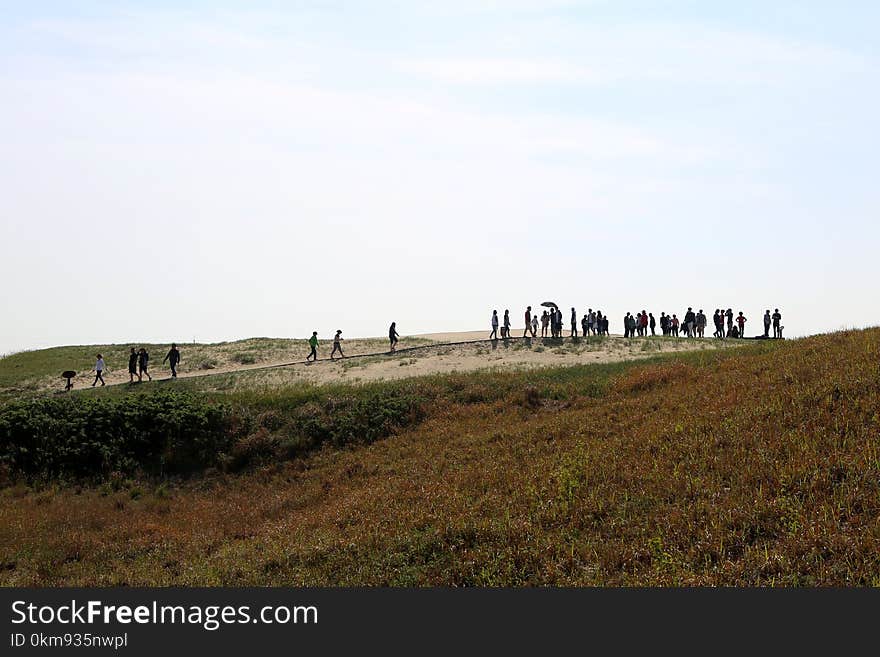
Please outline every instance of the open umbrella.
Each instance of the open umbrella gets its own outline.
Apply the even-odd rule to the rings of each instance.
[[[555,309],[559,309],[556,303],[548,301],[546,301],[541,304],[541,306],[546,307],[551,307]]]

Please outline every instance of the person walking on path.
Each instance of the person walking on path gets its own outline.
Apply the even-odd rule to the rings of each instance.
[[[740,311],[736,319],[738,326],[738,337],[743,339],[744,335],[744,327],[747,320],[742,311]]]
[[[133,346],[130,351],[128,366],[128,370],[130,375],[130,383],[134,383],[134,377],[137,376],[138,354]]]
[[[571,308],[571,332],[570,337],[574,338],[578,337],[578,331],[577,326],[578,322],[577,315],[575,308]]]
[[[310,352],[305,361],[309,362],[311,358],[313,362],[317,361],[317,352],[316,350],[318,343],[317,331],[314,331],[311,337],[309,338],[308,343],[310,347]]]
[[[772,316],[773,334],[773,338],[782,338],[782,328],[780,324],[782,317],[780,313],[778,308],[776,308]]]
[[[139,372],[138,377],[139,381],[142,381],[143,374],[147,376],[149,381],[151,381],[151,376],[148,371],[149,363],[149,354],[145,348],[141,348],[139,352],[138,360]]]
[[[767,309],[763,318],[764,330],[764,338],[769,338],[770,327],[772,322],[772,317],[770,313],[769,309]]]
[[[505,340],[510,338],[510,323],[509,310],[505,309],[504,313],[502,329],[502,336]]]
[[[498,340],[498,334],[499,320],[497,310],[493,310],[493,313],[491,319],[491,325],[492,331],[490,332],[489,339],[494,340]]]
[[[531,331],[533,337],[535,337],[535,330],[532,325],[532,321],[531,306],[528,306],[524,314],[525,324],[525,330],[524,328],[523,338],[527,338],[530,331]]]
[[[396,352],[396,347],[400,337],[396,329],[396,322],[392,322],[390,326],[389,331],[390,352]]]
[[[92,385],[93,388],[100,379],[101,385],[104,386],[105,384],[102,374],[105,369],[109,372],[109,368],[106,368],[105,362],[101,354],[97,354],[97,358],[96,363],[93,369],[96,374],[95,380]]]
[[[175,343],[172,343],[171,348],[163,360],[163,364],[167,360],[170,366],[172,378],[177,378],[177,367],[181,360],[180,353]]]
[[[651,332],[651,336],[655,336],[656,334],[655,330],[656,326],[656,321],[652,313],[649,313],[649,327]]]
[[[341,335],[342,331],[337,329],[333,342],[333,348],[330,357],[332,361],[336,352],[340,353],[341,358],[346,358],[341,347],[341,343],[342,339]]]

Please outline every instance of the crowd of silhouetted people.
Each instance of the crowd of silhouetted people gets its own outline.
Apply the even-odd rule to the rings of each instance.
[[[658,325],[663,336],[673,337],[704,338],[709,319],[701,308],[696,313],[690,306],[680,320],[676,314],[660,313],[659,322],[652,313],[644,310],[633,315],[628,311],[623,319],[624,338],[655,336]],[[562,310],[558,306],[552,305],[540,314],[532,312],[532,307],[528,306],[524,314],[525,327],[522,338],[538,337],[539,326],[541,338],[564,338],[564,319]],[[609,319],[601,311],[590,308],[580,319],[574,306],[571,311],[568,337],[609,335]],[[712,335],[716,338],[744,338],[747,319],[742,311],[736,315],[729,309],[715,309],[713,316],[714,331]],[[490,339],[499,339],[508,339],[512,337],[509,310],[504,310],[503,319],[499,319],[498,310],[492,310]],[[771,327],[774,338],[782,338],[782,316],[778,308],[772,314],[766,309],[763,319],[763,333],[755,338],[770,338]]]

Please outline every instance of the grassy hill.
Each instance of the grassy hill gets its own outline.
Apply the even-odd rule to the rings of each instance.
[[[658,356],[642,362],[428,377],[358,386],[304,386],[205,393],[150,391],[89,397],[64,398],[58,407],[7,405],[0,414],[0,454],[5,470],[0,505],[0,583],[7,585],[193,585],[197,584],[496,585],[880,585],[880,329],[830,334],[796,341],[752,343],[739,349]],[[107,418],[91,476],[67,467],[77,436],[56,449],[51,430],[37,439],[44,460],[28,461],[9,437],[36,434],[58,418]],[[167,404],[185,414],[178,424],[173,416],[161,432],[151,430],[149,410]],[[196,464],[183,459],[176,470],[165,465],[194,441],[201,447]],[[206,417],[196,440],[161,441]],[[114,422],[127,422],[128,431],[112,433]]]
[[[98,353],[102,354],[110,371],[121,376],[121,380],[128,381],[127,367],[130,348],[146,348],[151,357],[150,368],[153,376],[168,377],[168,366],[161,363],[171,344],[132,343],[124,344],[66,346],[19,352],[0,358],[0,401],[18,396],[63,389],[64,381],[60,376],[63,370],[72,370],[78,373],[75,383],[79,387],[87,386],[93,377],[89,375]],[[232,342],[179,344],[183,358],[178,370],[181,375],[220,372],[244,367],[303,360],[308,352],[306,339],[266,338],[251,338]],[[351,341],[355,353],[387,349],[387,340],[366,338]],[[402,347],[422,345],[431,342],[417,337],[406,337],[401,342]],[[325,356],[329,351],[332,341],[322,340],[319,348]]]

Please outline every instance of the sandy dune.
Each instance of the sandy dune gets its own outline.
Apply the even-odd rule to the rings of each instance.
[[[199,388],[229,389],[259,387],[277,387],[304,382],[319,384],[391,380],[425,375],[505,368],[526,368],[611,362],[644,358],[661,353],[694,350],[725,348],[736,345],[735,341],[668,339],[626,339],[615,336],[576,341],[525,340],[521,338],[493,341],[485,340],[487,332],[470,332],[417,335],[422,343],[407,347],[408,340],[403,340],[399,353],[389,354],[384,347],[381,354],[358,355],[356,339],[346,345],[346,353],[352,356],[334,361],[324,360],[311,364],[301,361],[292,365],[267,364],[260,367],[238,368],[236,377],[215,377],[200,381]],[[329,350],[319,350],[321,357],[327,357]],[[469,342],[476,336],[479,342]],[[467,344],[447,344],[455,342]]]
[[[214,345],[181,345],[184,357],[178,379],[198,379],[198,387],[204,389],[231,389],[258,386],[282,386],[305,382],[317,384],[387,380],[434,374],[503,368],[524,368],[609,362],[642,358],[673,351],[727,348],[739,343],[732,340],[720,341],[712,339],[627,339],[617,336],[602,338],[550,340],[514,338],[494,341],[488,340],[488,330],[426,334],[402,337],[396,354],[389,354],[387,338],[352,339],[343,342],[346,358],[329,361],[331,345],[325,341],[318,346],[319,362],[306,364],[305,359],[308,349],[304,340],[257,339]],[[129,383],[127,371],[117,365],[104,375],[108,385]],[[37,389],[59,391],[57,375],[38,381]],[[169,370],[158,367],[152,371],[154,381],[168,381]],[[75,382],[77,389],[88,387],[93,377],[83,373]]]

